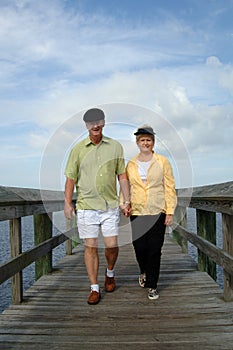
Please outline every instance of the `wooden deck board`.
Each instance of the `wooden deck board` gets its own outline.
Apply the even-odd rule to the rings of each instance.
[[[222,298],[222,291],[214,281],[205,273],[197,271],[195,262],[187,255],[180,252],[180,248],[167,237],[163,250],[161,272],[159,284],[160,299],[156,301],[148,300],[146,290],[139,287],[137,282],[138,270],[131,244],[120,247],[119,258],[116,267],[116,275],[117,287],[114,293],[105,293],[103,289],[104,282],[105,260],[103,253],[100,249],[100,273],[99,278],[102,295],[101,302],[95,306],[88,305],[86,301],[89,293],[89,284],[83,260],[83,248],[79,247],[72,256],[67,256],[58,263],[54,272],[38,280],[25,294],[25,301],[19,305],[12,305],[0,315],[0,349],[31,349],[29,350],[48,349],[119,349],[172,349],[176,350],[209,349],[233,349],[233,302],[225,303]]]

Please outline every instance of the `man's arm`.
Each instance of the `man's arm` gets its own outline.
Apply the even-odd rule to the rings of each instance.
[[[75,213],[72,202],[72,199],[74,190],[75,182],[73,179],[67,178],[66,177],[65,190],[65,200],[64,209],[64,213],[67,219],[71,219],[72,217]]]

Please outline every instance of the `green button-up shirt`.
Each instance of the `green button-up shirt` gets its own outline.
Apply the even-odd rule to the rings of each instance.
[[[119,204],[116,183],[116,176],[125,173],[125,167],[123,149],[119,142],[110,138],[103,136],[100,144],[96,145],[93,144],[88,137],[77,144],[71,150],[66,166],[65,173],[66,177],[73,179],[76,183],[76,192],[77,194],[76,209],[106,210],[107,206],[111,208],[116,208]]]

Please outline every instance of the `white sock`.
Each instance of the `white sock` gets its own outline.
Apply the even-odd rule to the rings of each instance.
[[[99,294],[99,285],[97,284],[92,284],[91,286],[91,290],[94,291],[98,292]]]
[[[106,273],[108,277],[114,277],[114,268],[113,270],[109,270],[107,267],[107,272]]]

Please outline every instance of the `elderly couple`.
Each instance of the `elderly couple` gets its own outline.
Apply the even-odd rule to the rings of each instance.
[[[113,292],[115,288],[114,269],[119,250],[117,241],[119,217],[119,201],[116,186],[116,177],[118,177],[121,192],[120,199],[120,209],[125,216],[129,216],[132,230],[132,239],[136,257],[140,270],[138,282],[141,287],[148,288],[148,298],[154,300],[159,298],[157,286],[160,270],[161,250],[163,245],[166,226],[173,225],[173,216],[177,201],[173,174],[171,166],[167,158],[154,152],[155,133],[150,126],[142,126],[134,133],[139,151],[137,155],[130,160],[125,168],[123,150],[120,143],[108,137],[104,136],[102,132],[105,124],[105,116],[103,110],[96,108],[91,108],[84,114],[83,119],[89,133],[88,137],[75,145],[70,152],[65,171],[66,180],[65,189],[65,202],[64,211],[66,218],[71,219],[75,212],[72,203],[72,196],[76,185],[77,199],[76,207],[77,215],[77,224],[80,238],[84,240],[85,246],[84,259],[90,283],[90,292],[87,302],[91,305],[98,304],[101,297],[98,279],[99,258],[98,253],[98,236],[101,229],[105,246],[105,255],[107,262],[105,277],[105,292]]]

